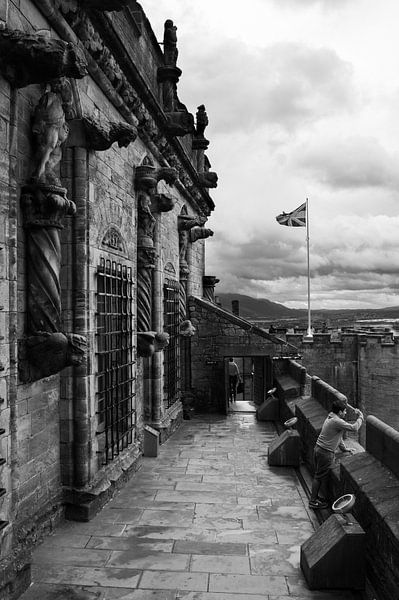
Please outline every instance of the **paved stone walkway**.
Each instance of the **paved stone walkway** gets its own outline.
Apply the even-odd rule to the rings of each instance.
[[[89,523],[66,522],[35,551],[33,573],[34,583],[20,600],[178,600],[354,600],[350,592],[313,592],[308,589],[299,567],[299,547],[316,528],[314,515],[307,507],[307,500],[293,470],[289,468],[268,468],[266,447],[276,434],[272,424],[257,422],[253,413],[232,413],[228,417],[206,416],[188,421],[161,447],[158,458],[144,458],[142,467],[121,492]]]

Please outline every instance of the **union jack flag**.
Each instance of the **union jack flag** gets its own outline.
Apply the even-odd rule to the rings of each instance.
[[[283,212],[275,218],[279,224],[287,226],[300,227],[306,226],[306,202],[305,202],[292,212],[288,213]]]

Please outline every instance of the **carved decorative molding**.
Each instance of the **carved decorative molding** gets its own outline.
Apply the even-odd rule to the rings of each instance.
[[[119,11],[132,3],[131,0],[80,0],[81,4],[86,8],[93,9],[101,12],[106,11],[112,12],[113,11]]]
[[[75,119],[69,122],[70,132],[67,146],[78,146],[97,151],[103,151],[108,150],[116,141],[119,147],[126,147],[136,139],[138,134],[136,127],[127,123],[121,121],[117,122],[95,119],[89,116],[85,116],[81,119]]]
[[[202,227],[195,227],[191,230],[190,235],[190,241],[194,243],[196,241],[200,239],[205,239],[209,237],[214,235],[214,232],[210,229]]]
[[[111,226],[107,231],[104,236],[102,240],[101,245],[116,251],[125,253],[124,243],[121,235],[119,231],[115,227]]]
[[[71,43],[37,34],[31,34],[16,30],[5,29],[0,30],[0,71],[12,86],[19,88],[35,83],[48,82],[57,78],[64,77],[79,79],[87,75],[87,62],[83,52],[79,46]]]

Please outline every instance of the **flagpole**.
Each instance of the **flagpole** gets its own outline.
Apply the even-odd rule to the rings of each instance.
[[[307,267],[308,289],[308,320],[307,337],[313,337],[312,329],[311,324],[311,319],[310,296],[310,276],[309,243],[309,221],[308,202],[308,198],[306,198],[306,227],[307,235],[306,233],[307,249]]]

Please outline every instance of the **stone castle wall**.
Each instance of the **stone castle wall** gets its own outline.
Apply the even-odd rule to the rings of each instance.
[[[29,583],[29,550],[63,516],[66,507],[68,516],[88,520],[139,464],[145,422],[153,419],[154,396],[158,393],[160,425],[166,438],[183,417],[180,401],[168,409],[163,400],[163,358],[158,352],[148,359],[138,355],[136,334],[138,317],[138,199],[137,168],[148,159],[154,172],[166,168],[177,173],[174,182],[158,178],[155,191],[172,202],[164,213],[153,201],[155,261],[153,288],[148,299],[153,308],[150,329],[164,330],[163,285],[166,279],[179,282],[180,270],[178,217],[183,210],[190,218],[208,218],[214,206],[196,171],[197,155],[192,146],[195,130],[180,138],[169,130],[163,108],[163,93],[157,70],[164,65],[163,52],[139,4],[119,12],[92,10],[89,23],[80,3],[5,0],[5,11],[0,7],[0,25],[22,34],[48,31],[49,39],[77,43],[87,61],[87,75],[78,79],[68,78],[72,95],[64,109],[70,130],[60,164],[60,181],[77,210],[74,216],[64,216],[60,232],[61,252],[60,283],[62,332],[82,335],[87,341],[87,352],[82,363],[47,376],[22,378],[19,368],[27,363],[24,339],[29,329],[28,249],[26,227],[21,206],[21,190],[32,177],[36,151],[32,129],[32,115],[46,89],[46,80],[11,86],[0,59],[0,378],[0,460],[0,518],[0,597],[14,598]],[[133,402],[135,426],[132,443],[105,466],[101,457],[98,430],[98,342],[97,271],[102,258],[132,269],[133,337]],[[113,122],[136,129],[137,136],[126,144],[114,139],[107,148],[94,148],[100,142],[81,128],[89,117],[101,131]],[[204,239],[189,244],[187,286],[191,293],[202,295],[204,268]]]
[[[306,367],[308,373],[317,376],[342,392],[347,398],[350,404],[358,406],[367,414],[372,414],[396,427],[399,427],[399,403],[398,399],[399,387],[399,359],[397,337],[390,341],[384,336],[373,334],[344,334],[333,340],[329,334],[314,334],[314,342],[304,341],[301,335],[286,335],[287,340],[298,348],[299,353],[302,357],[301,364]]]

